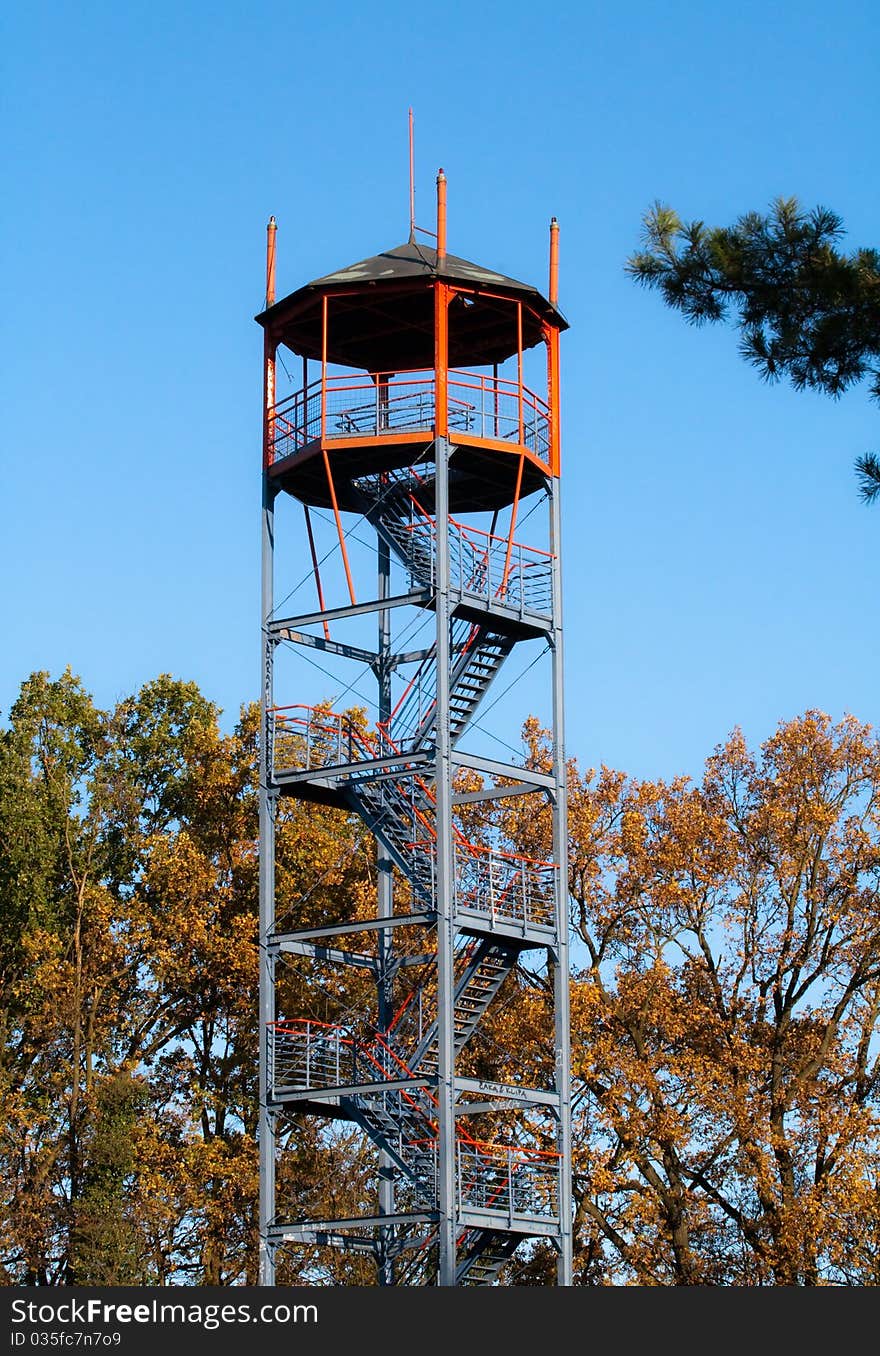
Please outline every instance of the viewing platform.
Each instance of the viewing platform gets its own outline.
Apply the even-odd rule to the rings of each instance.
[[[406,467],[418,460],[418,449],[430,447],[444,409],[447,433],[456,450],[450,488],[452,509],[500,507],[512,500],[518,478],[522,497],[540,488],[551,471],[551,414],[547,401],[515,379],[458,369],[448,371],[445,402],[438,403],[438,378],[434,369],[400,373],[390,378],[325,373],[274,405],[270,417],[271,475],[289,492],[314,506],[333,506],[323,456],[331,453],[338,508],[357,511],[361,504],[352,483],[364,475]],[[517,455],[524,459],[520,474]]]

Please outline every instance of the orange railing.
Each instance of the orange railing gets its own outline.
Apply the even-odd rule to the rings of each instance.
[[[274,405],[271,414],[271,462],[278,461],[319,439],[378,438],[383,435],[433,431],[436,421],[436,395],[434,371],[399,374],[386,383],[348,376],[326,375]],[[513,444],[548,462],[551,443],[550,410],[545,400],[515,380],[452,368],[448,373],[447,418],[451,438],[458,432],[482,439]]]

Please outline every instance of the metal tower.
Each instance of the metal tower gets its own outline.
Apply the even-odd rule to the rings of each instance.
[[[559,335],[568,325],[557,308],[558,228],[551,221],[549,293],[446,253],[446,180],[437,177],[437,228],[423,244],[412,219],[409,242],[312,282],[275,301],[275,220],[269,222],[266,309],[256,317],[264,332],[262,555],[262,720],[260,746],[261,1284],[273,1286],[278,1248],[315,1244],[365,1252],[376,1260],[379,1284],[491,1285],[516,1251],[541,1238],[556,1248],[558,1284],[571,1285],[571,1187],[567,845],[560,550]],[[369,916],[300,930],[275,916],[275,820],[280,796],[356,811],[376,844],[376,903]],[[375,1199],[353,1218],[291,1219],[278,1193],[279,1126],[296,1115],[349,1122],[374,1146]],[[473,751],[479,705],[504,664],[523,645],[542,646],[552,729],[552,763],[539,769]],[[288,705],[296,691],[277,691],[279,646],[366,665],[376,682],[373,722],[320,706]],[[280,1007],[279,967],[303,957],[356,974],[371,997],[355,1020],[324,1025]],[[540,976],[543,996],[532,1035],[548,1056],[540,1086],[521,1085],[493,1052],[492,1019],[526,964]],[[290,616],[276,599],[276,508],[299,500],[317,585],[317,609]],[[493,839],[491,827],[469,834],[462,821],[518,797],[530,808],[548,803],[553,836],[541,858]],[[347,594],[339,605],[327,605],[311,528],[315,513],[335,530]],[[275,389],[279,345],[301,359],[301,386],[280,397]],[[355,535],[374,542],[370,575],[359,579],[350,554]],[[426,645],[408,653],[395,644],[410,619],[428,629]],[[378,638],[375,649],[351,642],[349,627],[366,621]],[[536,364],[542,395],[525,384],[525,362]]]

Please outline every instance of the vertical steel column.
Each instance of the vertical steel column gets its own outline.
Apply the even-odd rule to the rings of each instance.
[[[268,1232],[275,1213],[275,1118],[268,1106],[270,1095],[268,1048],[272,1023],[275,1018],[275,961],[269,943],[274,927],[275,905],[275,819],[276,799],[272,791],[271,710],[274,702],[273,689],[274,643],[268,631],[273,609],[274,521],[274,491],[264,468],[263,479],[262,530],[262,626],[260,707],[261,713],[259,748],[259,1002],[260,1024],[259,1108],[260,1206],[259,1285],[275,1285],[274,1246],[269,1242]]]
[[[378,689],[378,717],[380,723],[387,722],[391,712],[391,616],[389,608],[382,608],[378,614],[378,655],[376,665]],[[393,930],[379,929],[377,941],[378,957],[378,1028],[385,1038],[393,1015],[391,984],[391,971]],[[377,903],[379,918],[391,918],[393,911],[393,888],[392,861],[377,837]],[[383,1151],[379,1152],[379,1215],[393,1215],[395,1205],[394,1168],[392,1159]],[[390,596],[391,558],[389,545],[377,534],[378,567],[377,596],[382,601]],[[380,1285],[394,1285],[394,1265],[387,1252],[394,1237],[392,1227],[380,1230],[378,1279]]]
[[[435,600],[436,616],[436,852],[438,1083],[438,1164],[439,1256],[438,1285],[454,1287],[456,1270],[455,1216],[456,1194],[455,1190],[454,991],[454,872],[452,844],[452,777],[450,711],[450,574],[448,477],[449,449],[448,438],[439,435],[435,440],[435,524],[436,558]]]
[[[572,1173],[571,1106],[569,907],[568,872],[567,773],[564,728],[564,667],[561,578],[561,530],[560,479],[552,476],[548,481],[549,499],[553,629],[551,639],[552,677],[553,772],[555,783],[553,814],[553,860],[556,865],[555,900],[557,940],[555,956],[550,958],[553,968],[555,1036],[555,1084],[559,1099],[558,1150],[560,1154],[560,1249],[556,1282],[561,1286],[572,1286]]]
[[[275,1250],[268,1233],[275,1214],[275,1115],[269,1110],[270,1088],[269,1047],[271,1024],[275,1019],[275,958],[270,946],[275,920],[275,819],[276,799],[271,785],[273,772],[272,730],[274,643],[269,630],[274,608],[274,505],[276,492],[269,475],[273,453],[276,359],[276,346],[265,331],[263,375],[261,555],[261,639],[259,781],[259,1081],[258,1143],[259,1149],[259,1236],[258,1283],[263,1286],[275,1285]],[[273,215],[267,225],[266,306],[272,305],[275,298],[275,265],[276,223]]]

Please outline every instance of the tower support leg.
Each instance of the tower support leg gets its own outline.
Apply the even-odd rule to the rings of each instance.
[[[560,1154],[560,1177],[559,1190],[560,1230],[557,1284],[571,1287],[573,1246],[571,1106],[569,906],[568,873],[567,775],[564,726],[564,668],[561,585],[561,512],[558,477],[549,481],[550,545],[552,556],[552,600],[553,628],[551,641],[552,675],[553,772],[555,783],[553,814],[553,859],[556,864],[555,901],[557,945],[553,960],[555,1068],[555,1084],[559,1099],[558,1150]]]
[[[269,1230],[275,1214],[275,1117],[269,1108],[271,1092],[270,1046],[271,1024],[275,1019],[275,989],[274,958],[269,943],[274,928],[275,908],[275,819],[276,799],[272,792],[271,712],[274,701],[274,641],[269,630],[274,604],[274,490],[265,471],[263,480],[261,573],[262,586],[261,711],[259,750],[259,993],[260,1039],[258,1140],[259,1144],[259,1285],[275,1286],[275,1250],[269,1239]]]
[[[436,577],[435,582],[436,634],[436,856],[438,1055],[438,1174],[439,1246],[438,1285],[454,1287],[456,1270],[455,1201],[454,982],[454,867],[452,841],[452,776],[450,710],[450,624],[451,620],[448,475],[449,463],[449,441],[444,437],[435,438]]]
[[[378,614],[378,654],[375,668],[378,686],[379,723],[387,722],[391,713],[391,610],[383,607]],[[378,1029],[386,1039],[393,1012],[391,973],[393,929],[387,928],[378,932]],[[393,885],[392,862],[381,842],[377,838],[377,905],[379,918],[390,918],[393,913]],[[392,1158],[382,1150],[379,1154],[379,1178],[378,1195],[380,1215],[393,1215],[395,1206],[394,1169]],[[394,1265],[388,1251],[393,1240],[393,1230],[388,1226],[380,1231],[378,1261],[378,1284],[385,1286],[394,1284]],[[378,536],[378,599],[389,598],[391,590],[391,566],[390,547]]]

